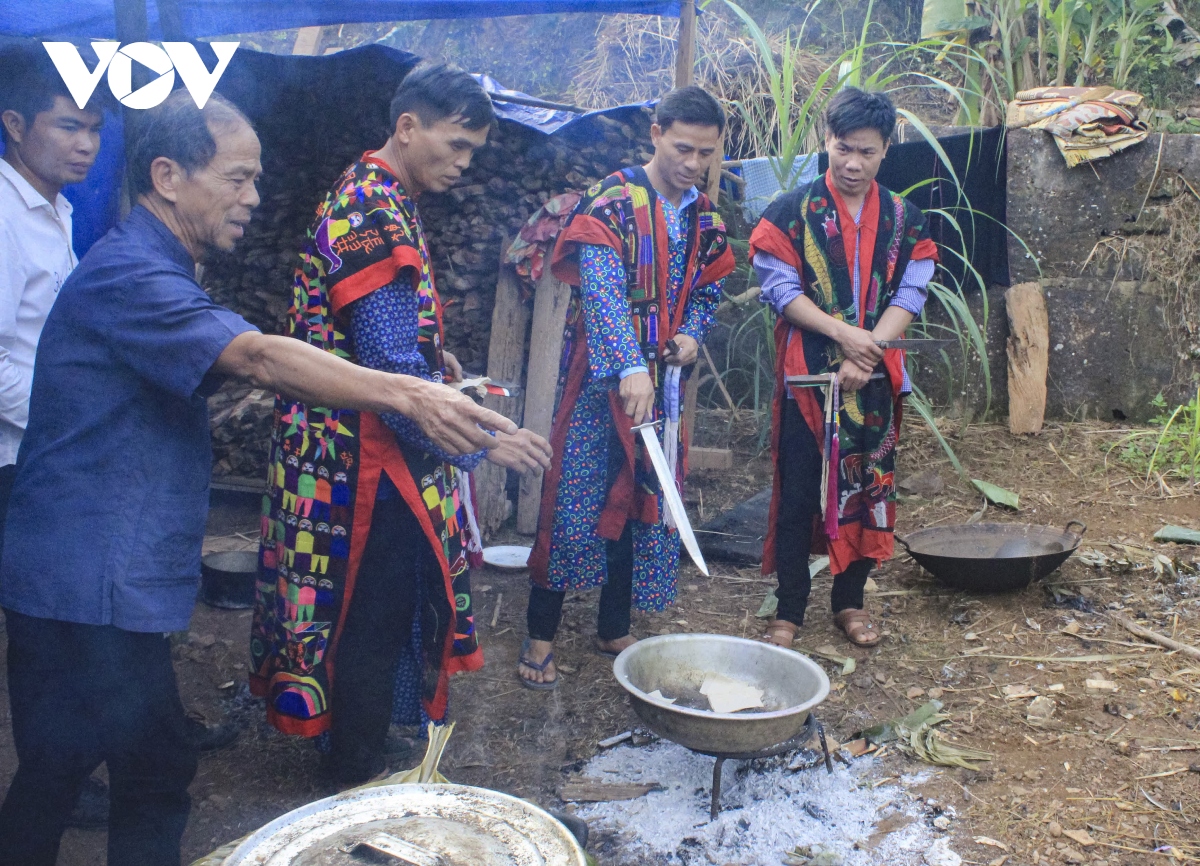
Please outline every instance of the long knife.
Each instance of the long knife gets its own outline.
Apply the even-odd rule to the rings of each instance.
[[[918,352],[943,348],[952,345],[957,340],[947,339],[936,339],[914,338],[912,339],[902,339],[879,341],[875,341],[876,346],[883,349],[901,349]]]
[[[706,577],[710,575],[678,491],[676,481],[667,464],[666,458],[658,438],[656,429],[663,422],[657,421],[634,426],[633,430],[639,432],[656,473],[667,509],[671,512],[685,548],[699,569]]]

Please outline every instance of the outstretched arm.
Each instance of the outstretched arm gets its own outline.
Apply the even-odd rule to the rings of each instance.
[[[217,358],[213,371],[312,405],[331,406],[381,413],[396,412],[412,419],[431,440],[450,454],[466,454],[498,446],[498,440],[487,431],[516,435],[518,428],[512,421],[475,403],[470,398],[448,386],[412,377],[364,368],[295,339],[249,332],[237,335]]]

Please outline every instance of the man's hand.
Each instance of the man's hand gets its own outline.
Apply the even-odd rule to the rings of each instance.
[[[487,459],[495,464],[527,474],[539,468],[544,470],[549,468],[552,449],[546,440],[529,430],[522,427],[516,434],[497,433],[495,437],[498,444],[488,450]]]
[[[623,402],[623,411],[632,419],[635,424],[641,424],[651,413],[655,399],[655,389],[648,372],[637,372],[625,377],[620,381],[619,394]]]
[[[696,362],[698,356],[699,346],[696,340],[692,336],[680,333],[674,337],[674,341],[680,351],[667,354],[664,359],[667,364],[675,366],[686,366]]]
[[[846,359],[853,362],[862,368],[872,370],[883,360],[884,350],[875,345],[873,333],[846,323],[835,338],[839,344]]]
[[[469,397],[447,385],[417,380],[423,387],[412,399],[412,410],[401,413],[411,418],[432,441],[451,455],[460,455],[497,447],[496,439],[486,431],[515,436],[518,431],[516,424],[502,415],[477,404]]]
[[[874,368],[866,368],[847,358],[840,367],[838,375],[841,390],[848,393],[858,391],[868,383]]]
[[[461,365],[454,354],[445,350],[443,352],[443,360],[445,368],[445,382],[450,383],[462,382],[463,378],[463,371]]]

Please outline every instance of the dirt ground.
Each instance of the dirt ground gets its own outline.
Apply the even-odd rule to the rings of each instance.
[[[1105,445],[1121,437],[1116,425],[1051,425],[1038,437],[1013,438],[999,425],[975,425],[960,433],[949,423],[945,430],[970,475],[1019,492],[1020,512],[990,506],[982,519],[1062,526],[1074,518],[1089,526],[1080,552],[1047,580],[1011,595],[979,596],[944,590],[902,553],[879,569],[868,605],[883,621],[885,640],[873,650],[854,650],[838,635],[827,612],[828,573],[817,576],[808,620],[795,646],[811,649],[830,644],[859,663],[849,678],[823,660],[834,689],[819,715],[839,742],[877,722],[903,715],[938,696],[952,718],[946,733],[995,755],[979,772],[940,768],[921,791],[949,817],[950,845],[970,864],[1032,863],[1141,864],[1169,859],[1200,862],[1200,660],[1164,650],[1127,632],[1112,617],[1125,614],[1154,631],[1200,647],[1200,588],[1195,575],[1200,549],[1152,542],[1151,535],[1165,523],[1200,529],[1200,496],[1144,484],[1106,457]],[[527,576],[482,569],[474,575],[478,625],[488,661],[483,671],[455,679],[450,712],[457,725],[440,768],[451,781],[508,791],[553,809],[564,809],[556,794],[564,779],[597,751],[597,741],[639,725],[605,659],[593,651],[596,593],[569,596],[556,653],[563,682],[555,692],[537,693],[520,688],[514,670],[524,627]],[[264,723],[261,705],[245,694],[248,613],[199,606],[175,653],[184,703],[214,721],[229,713],[244,726],[235,745],[204,757],[192,788],[195,804],[183,845],[189,861],[293,808],[333,792],[317,774],[311,744],[276,733]],[[710,632],[757,637],[763,628],[755,614],[772,582],[753,570],[715,563],[709,579],[685,565],[678,604],[661,614],[635,614],[634,633]],[[919,423],[910,425],[901,447],[898,477],[933,469],[945,484],[942,492],[900,502],[898,531],[964,522],[980,509],[981,496],[957,478],[932,436]],[[730,472],[694,472],[687,495],[694,519],[710,518],[768,485],[769,462],[746,442]],[[213,514],[210,547],[237,547],[254,537],[254,514],[224,507]],[[65,866],[104,864],[104,832],[69,831],[59,863]],[[6,697],[0,697],[0,786],[7,784],[15,765]],[[893,746],[887,747],[880,779],[923,766]],[[1034,694],[1054,700],[1054,713],[1043,723],[1026,718]],[[606,839],[598,838],[591,849],[603,865]],[[395,770],[416,764],[416,754],[397,760]]]

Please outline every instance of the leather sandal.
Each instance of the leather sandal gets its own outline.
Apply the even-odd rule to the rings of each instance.
[[[845,634],[848,640],[853,644],[860,647],[871,647],[877,645],[880,641],[882,636],[871,621],[871,616],[866,610],[852,608],[843,610],[837,613],[834,618],[836,624]]]
[[[795,639],[796,634],[798,630],[798,626],[786,620],[772,619],[766,628],[763,639],[771,644],[785,648],[790,648]]]

